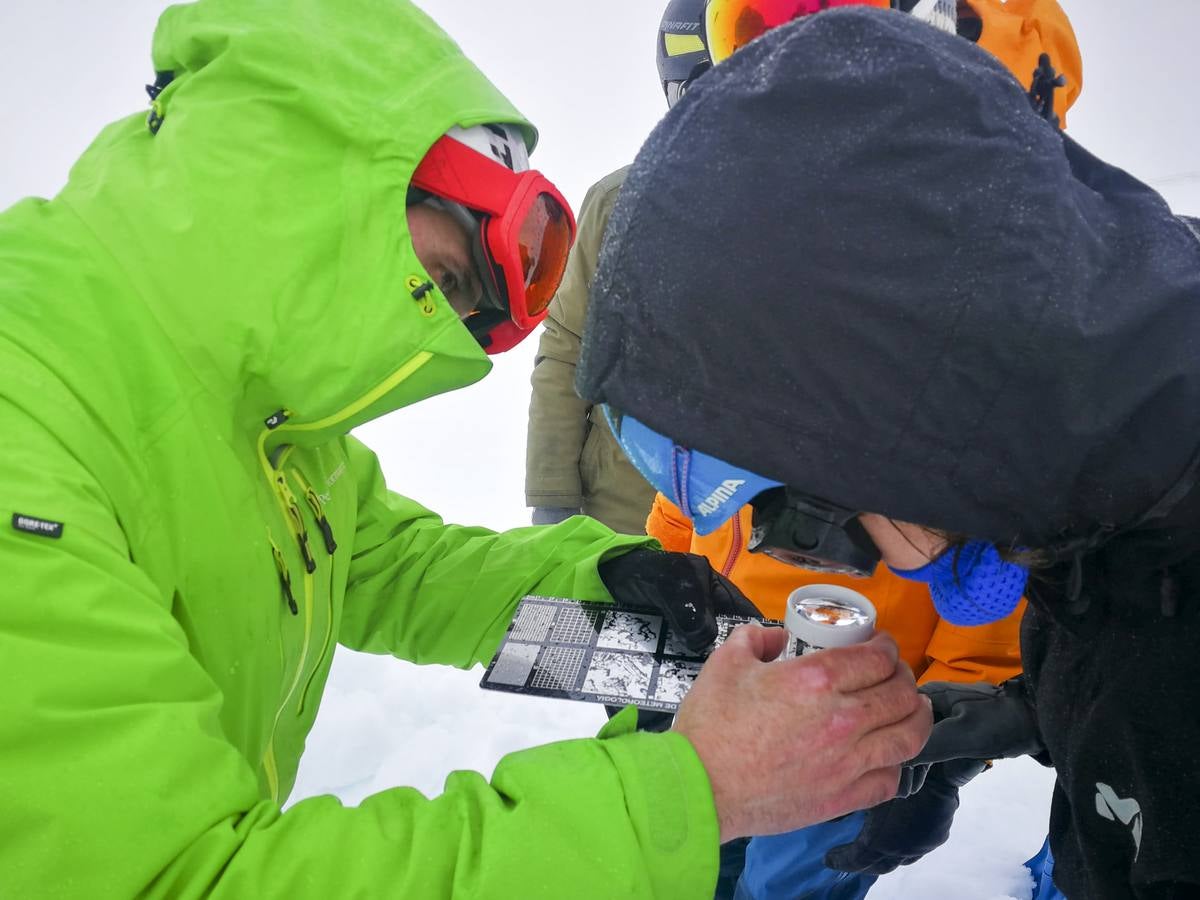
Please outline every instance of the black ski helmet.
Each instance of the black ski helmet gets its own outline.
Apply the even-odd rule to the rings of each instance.
[[[682,95],[688,83],[712,67],[706,42],[704,20],[705,0],[669,0],[662,16],[657,37],[656,60],[661,85],[670,105]]]

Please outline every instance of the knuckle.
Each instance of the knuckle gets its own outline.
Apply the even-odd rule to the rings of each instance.
[[[893,799],[897,794],[900,777],[900,769],[897,765],[876,770],[868,774],[869,798],[869,806],[875,806]]]
[[[871,672],[888,673],[894,667],[894,663],[884,645],[874,640],[869,642],[839,649],[835,652],[844,660],[844,664],[860,670],[866,670]]]
[[[817,654],[812,656],[802,658],[794,661],[792,671],[800,689],[809,692],[822,694],[831,692],[834,680],[833,671],[833,663],[828,659],[826,654]]]
[[[917,756],[924,747],[928,739],[929,729],[918,725],[914,727],[905,729],[904,733],[902,750],[904,755],[902,762]]]
[[[831,740],[840,742],[848,739],[860,733],[864,727],[865,713],[861,707],[847,707],[833,710],[829,716],[827,727],[828,736]]]
[[[868,769],[897,766],[916,755],[921,748],[903,726],[894,726],[873,735],[864,758]]]
[[[911,678],[911,672],[907,678],[898,673],[884,685],[885,702],[889,708],[904,715],[910,715],[917,712],[919,708],[926,705],[917,690],[914,682]]]

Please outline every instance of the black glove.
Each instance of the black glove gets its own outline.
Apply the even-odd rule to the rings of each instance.
[[[661,613],[691,651],[700,652],[709,647],[717,637],[716,615],[731,615],[761,618],[759,611],[734,585],[712,568],[704,557],[693,554],[637,549],[623,555],[600,563],[597,570],[605,586],[615,601],[621,604],[652,609]]]
[[[988,767],[989,763],[983,760],[960,759],[931,765],[924,771],[923,787],[911,797],[892,800],[868,810],[860,833],[852,843],[837,846],[827,852],[823,861],[827,867],[848,872],[863,872],[874,875],[885,875],[898,867],[915,862],[947,840],[954,815],[959,805],[958,789]]]
[[[830,849],[824,861],[830,868],[881,875],[916,861],[946,841],[958,804],[958,788],[988,767],[991,759],[1044,754],[1024,677],[1017,677],[1001,685],[930,682],[919,689],[931,699],[935,724],[930,738],[919,755],[903,768],[897,798],[868,811],[860,834],[854,842]]]
[[[981,759],[1013,758],[1026,755],[1038,757],[1045,753],[1036,721],[1036,714],[1024,676],[1018,676],[998,686],[985,683],[930,682],[919,688],[931,700],[935,724],[929,740],[912,763],[918,765],[964,758]]]

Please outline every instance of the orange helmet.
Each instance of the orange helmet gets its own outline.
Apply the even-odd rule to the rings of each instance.
[[[1066,124],[1066,113],[1081,92],[1083,83],[1082,61],[1074,32],[1069,20],[1057,0],[958,0],[958,31],[998,58],[1028,89],[1039,66],[1039,56],[1046,53],[1054,69],[1065,78],[1065,84],[1054,93],[1054,110],[1064,128]]]
[[[1082,90],[1082,62],[1072,26],[1057,0],[706,0],[705,23],[707,45],[712,61],[718,63],[762,33],[790,21],[833,7],[858,5],[897,10],[977,43],[1001,61],[1030,93],[1031,99],[1045,116],[1057,115],[1059,125],[1065,126],[1065,113]],[[1047,65],[1041,65],[1044,53]]]

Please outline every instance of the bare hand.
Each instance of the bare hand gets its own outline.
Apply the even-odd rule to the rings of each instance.
[[[895,642],[883,633],[858,646],[834,649],[796,659],[774,662],[787,641],[783,629],[749,625],[738,628],[710,658],[680,707],[673,729],[690,740],[708,773],[718,814],[722,842],[741,836],[783,833],[881,803],[896,795],[901,763],[917,755],[931,732],[932,718],[929,702],[917,692],[912,672],[899,658]]]

